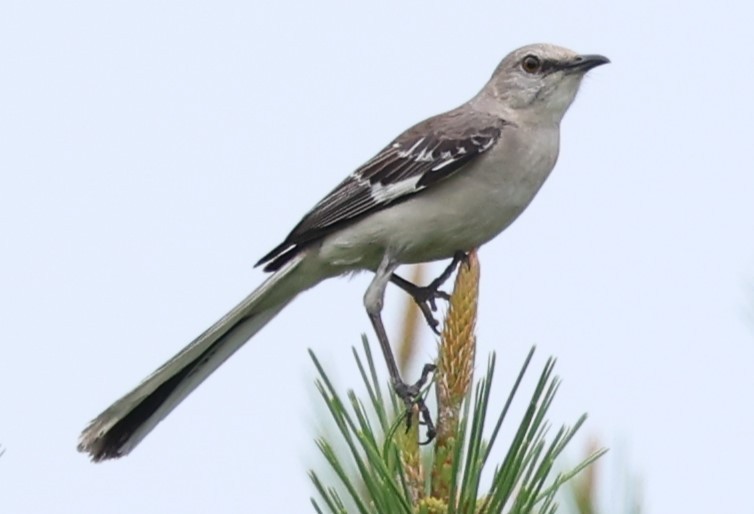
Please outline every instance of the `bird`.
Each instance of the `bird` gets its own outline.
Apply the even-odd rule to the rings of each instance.
[[[460,106],[420,122],[405,131],[347,177],[309,211],[282,242],[257,262],[270,276],[234,308],[87,425],[79,437],[78,450],[96,462],[126,456],[199,385],[301,293],[326,279],[364,271],[374,273],[362,300],[385,358],[393,389],[408,405],[419,404],[425,422],[433,429],[430,418],[418,395],[432,365],[425,366],[420,380],[412,385],[404,381],[398,371],[381,317],[386,287],[392,282],[414,297],[432,328],[437,329],[431,314],[435,299],[446,297],[438,288],[468,252],[485,244],[506,229],[529,205],[553,169],[559,153],[561,120],[571,105],[587,72],[611,61],[598,54],[579,54],[561,46],[539,43],[518,48],[503,58],[482,90]],[[400,265],[438,261],[452,259],[446,271],[428,286],[414,285],[395,273]]]

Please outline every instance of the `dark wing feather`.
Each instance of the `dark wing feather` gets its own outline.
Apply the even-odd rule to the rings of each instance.
[[[405,132],[342,182],[305,216],[282,243],[262,258],[256,265],[268,263],[264,270],[275,271],[306,245],[363,216],[404,200],[457,172],[474,159],[486,151],[498,141],[506,122],[498,117],[466,109],[459,109],[425,120]]]

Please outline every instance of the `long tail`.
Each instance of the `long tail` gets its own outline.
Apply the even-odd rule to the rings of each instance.
[[[132,391],[114,403],[90,423],[80,436],[78,450],[89,455],[94,462],[123,456],[132,451],[146,435],[211,374],[283,309],[298,293],[314,285],[322,279],[318,274],[306,271],[305,254],[300,254],[282,267],[232,310],[148,377]]]

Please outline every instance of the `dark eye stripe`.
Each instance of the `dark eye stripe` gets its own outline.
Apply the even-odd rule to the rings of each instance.
[[[550,59],[546,59],[542,61],[540,72],[543,74],[548,74],[558,70],[562,68],[562,64],[557,61]]]

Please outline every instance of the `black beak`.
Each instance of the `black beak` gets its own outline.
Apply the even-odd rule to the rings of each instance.
[[[596,54],[592,54],[588,55],[580,55],[568,62],[562,64],[562,69],[568,71],[585,73],[595,67],[610,63],[610,60],[604,56]]]

